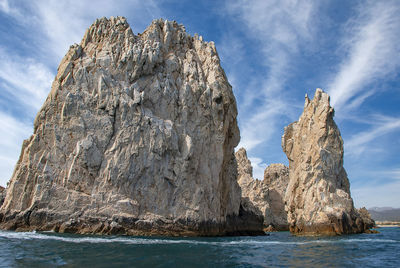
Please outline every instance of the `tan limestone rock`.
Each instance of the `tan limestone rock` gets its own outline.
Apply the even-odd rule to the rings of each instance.
[[[119,233],[137,235],[218,235],[259,232],[262,226],[248,227],[239,216],[240,204],[240,189],[236,180],[236,163],[234,157],[234,149],[240,138],[236,120],[237,112],[235,98],[222,68],[214,43],[200,40],[187,34],[183,26],[168,20],[155,20],[142,34],[134,35],[125,18],[121,17],[100,18],[87,30],[80,45],[72,45],[60,64],[50,93],[35,119],[33,135],[23,143],[21,154],[10,182],[7,196],[0,212],[0,228],[23,230],[53,230],[63,232],[94,233]]]
[[[286,191],[289,181],[289,171],[288,167],[284,165],[279,163],[280,164],[271,164],[265,169],[264,173],[264,177],[263,184],[267,186],[268,190],[268,202],[269,206],[266,209],[264,213],[264,226],[272,226],[275,230],[280,231],[285,230],[289,230],[287,218],[287,213],[285,210],[285,195]]]
[[[235,154],[238,165],[238,181],[242,191],[242,204],[244,208],[258,214],[264,218],[264,227],[268,227],[264,230],[271,231],[288,230],[287,217],[285,210],[285,204],[284,197],[289,178],[288,173],[288,168],[282,164],[272,164],[265,169],[263,182],[253,178],[251,163],[244,148],[240,148]]]
[[[286,127],[282,139],[282,147],[289,161],[289,174],[290,179],[286,194],[289,227],[291,231],[298,234],[343,234],[364,232],[364,227],[362,221],[353,205],[353,201],[350,195],[349,182],[347,175],[343,167],[343,142],[338,128],[333,119],[334,111],[329,102],[329,96],[318,88],[312,101],[306,95],[304,110],[298,121],[293,123]]]

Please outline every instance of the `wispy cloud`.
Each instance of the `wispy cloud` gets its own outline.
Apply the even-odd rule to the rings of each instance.
[[[300,44],[306,41],[311,41],[313,37],[313,16],[317,9],[316,4],[312,1],[263,1],[265,0],[247,1],[240,0],[238,1],[228,1],[228,10],[233,14],[239,17],[244,23],[245,29],[253,39],[258,41],[265,59],[263,63],[268,69],[267,79],[265,84],[264,93],[280,91],[288,75],[288,70],[290,67],[290,58],[299,51]]]
[[[262,60],[258,64],[264,67],[264,72],[250,79],[247,84],[240,89],[243,97],[239,106],[240,115],[239,120],[241,131],[241,142],[239,146],[245,147],[251,156],[254,148],[261,144],[267,144],[272,135],[281,131],[281,119],[291,114],[291,109],[296,109],[287,97],[288,93],[285,87],[287,81],[294,67],[291,63],[298,54],[302,45],[312,40],[314,35],[313,23],[314,15],[317,9],[315,2],[311,1],[266,1],[262,0],[252,1],[239,1],[227,1],[227,11],[240,20],[239,25],[243,25],[243,30],[254,42],[253,46],[258,46]]]
[[[398,181],[393,181],[389,183],[376,185],[364,184],[364,186],[358,187],[356,189],[352,189],[352,194],[354,202],[356,207],[360,207],[364,206],[368,208],[375,207],[381,207],[386,206],[399,207],[399,203],[398,199],[400,186],[400,180],[396,180]],[[384,175],[381,177],[385,177]]]
[[[78,1],[73,3],[69,1],[56,1],[48,0],[26,1],[15,0],[11,2],[6,0],[2,0],[0,6],[2,11],[14,17],[18,21],[37,34],[35,41],[40,44],[39,48],[42,52],[46,53],[49,60],[53,58],[52,65],[57,65],[62,57],[67,51],[69,46],[75,43],[79,43],[85,31],[96,18],[114,16],[128,16],[133,11],[135,15],[130,23],[134,30],[142,31],[148,25],[151,20],[161,16],[161,12],[154,1],[125,0],[117,1],[100,0],[95,2],[87,0]]]
[[[19,155],[21,149],[22,141],[28,138],[32,132],[32,125],[23,123],[13,117],[6,114],[0,111],[0,120],[2,128],[1,127],[0,136],[0,185],[5,186],[7,182],[10,178]]]
[[[364,100],[372,95],[379,87],[371,87],[370,85],[382,78],[395,74],[400,66],[400,23],[400,2],[396,1],[370,1],[362,3],[358,8],[358,15],[352,19],[345,25],[348,29],[343,41],[347,54],[340,65],[337,73],[332,80],[328,88],[331,96],[333,106],[340,111],[355,108],[362,104]]]
[[[50,89],[51,84],[55,74],[50,71],[48,67],[37,61],[31,58],[22,58],[16,55],[10,58],[10,53],[0,48],[0,82],[3,93],[13,96],[14,103],[10,103],[9,105],[21,105],[25,107],[29,107],[30,113],[36,113],[44,101]]]
[[[271,98],[271,99],[266,98],[261,106],[263,108],[261,109],[254,108],[253,112],[255,112],[254,115],[248,117],[241,121],[241,139],[239,147],[243,147],[250,151],[251,150],[259,145],[267,142],[276,132],[281,131],[277,127],[281,117],[285,115],[288,105],[284,100],[276,98],[276,99]]]
[[[40,0],[36,1],[9,0],[0,0],[0,12],[5,13],[7,18],[20,26],[19,30],[16,34],[26,33],[21,40],[27,44],[24,51],[24,55],[20,55],[18,50],[10,47],[5,48],[0,39],[0,122],[1,126],[0,133],[0,184],[5,185],[11,174],[18,157],[23,139],[28,138],[32,131],[31,122],[50,91],[51,83],[55,75],[55,68],[72,43],[79,43],[85,31],[96,18],[106,16],[126,16],[136,14],[129,21],[134,31],[143,31],[153,19],[160,17],[161,13],[154,1],[125,0],[119,1],[112,1],[100,0],[95,2],[86,0],[73,2],[65,1]]]
[[[367,150],[371,148],[374,150],[375,146],[371,146],[371,143],[378,138],[389,133],[400,130],[400,118],[396,118],[385,116],[372,116],[370,121],[371,127],[364,131],[356,134],[349,139],[345,143],[345,156],[359,156]]]
[[[140,23],[139,27],[143,30],[149,23],[153,19],[160,14],[159,10],[153,1],[141,1],[137,0],[131,1],[126,0],[120,1],[112,1],[102,0],[94,2],[92,1],[78,1],[73,4],[67,1],[59,1],[43,0],[34,2],[44,31],[51,42],[52,49],[58,55],[63,55],[70,45],[74,43],[79,43],[87,27],[88,28],[95,18],[109,16],[128,15],[128,11],[140,10],[142,12],[135,12],[137,18],[131,22],[132,27],[137,27],[134,23]]]
[[[4,12],[5,13],[16,17],[16,16],[20,17],[21,15],[18,9],[11,6],[10,5],[8,0],[0,0],[0,11]]]
[[[254,157],[249,158],[249,159],[251,162],[253,169],[253,178],[260,179],[258,180],[263,180],[264,176],[264,171],[267,166],[267,164],[263,162],[264,161],[260,158]]]
[[[387,174],[393,178],[399,180],[400,180],[400,168],[396,168],[398,169],[394,169],[390,171],[387,171]]]

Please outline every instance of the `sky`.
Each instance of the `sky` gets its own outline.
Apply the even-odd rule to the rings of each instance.
[[[238,147],[245,147],[253,167],[254,177],[262,180],[265,167],[272,163],[289,163],[281,147],[281,138],[285,126],[297,120],[302,113],[305,93],[312,97],[316,88],[321,88],[331,95],[331,104],[335,110],[335,119],[344,140],[344,163],[351,185],[351,193],[356,207],[368,207],[383,206],[400,207],[400,1],[392,0],[359,1],[335,0],[327,1],[265,0],[187,1],[183,0],[147,1],[133,0],[96,1],[38,0],[0,0],[0,185],[5,186],[10,178],[19,156],[23,140],[29,138],[33,131],[33,120],[48,94],[59,63],[71,44],[80,43],[86,29],[99,17],[122,16],[126,17],[134,33],[141,33],[155,19],[162,18],[175,21],[184,25],[188,33],[201,35],[207,41],[214,41],[224,69],[236,95],[241,142]]]

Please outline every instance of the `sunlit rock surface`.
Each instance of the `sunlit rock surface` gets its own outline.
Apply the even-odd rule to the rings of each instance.
[[[60,64],[49,95],[35,119],[33,135],[23,143],[21,154],[10,182],[5,201],[0,211],[0,228],[22,230],[52,230],[63,232],[145,235],[207,235],[252,234],[261,231],[262,222],[253,221],[253,225],[245,223],[247,215],[240,212],[240,200],[241,192],[237,182],[234,148],[240,139],[236,118],[237,114],[235,99],[220,62],[214,43],[202,41],[202,38],[188,36],[183,25],[167,20],[156,20],[141,34],[135,36],[124,17],[98,19],[87,31],[80,45],[72,45]]]
[[[251,163],[244,148],[240,148],[235,154],[238,165],[238,181],[242,191],[242,204],[245,209],[253,212],[263,217],[264,221],[264,227],[269,231],[275,231],[288,230],[287,215],[285,208],[285,202],[284,200],[286,188],[289,180],[288,168],[282,164],[272,164],[265,169],[263,182],[253,178]]]
[[[291,232],[298,234],[340,234],[359,233],[365,230],[364,222],[354,207],[350,192],[349,181],[343,165],[343,142],[338,128],[333,119],[334,111],[329,102],[329,95],[318,88],[312,101],[306,95],[304,110],[298,121],[293,123],[286,127],[282,139],[282,147],[289,161],[289,175],[290,179],[286,193],[288,216],[288,221]]]

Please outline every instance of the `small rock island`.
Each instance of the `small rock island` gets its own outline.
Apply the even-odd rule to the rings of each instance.
[[[0,202],[4,191],[5,198],[0,210],[0,228],[19,231],[34,230],[94,234],[189,236],[262,235],[265,230],[289,230],[296,234],[310,235],[321,234],[347,234],[364,232],[369,226],[354,207],[349,188],[349,182],[343,166],[343,142],[333,118],[334,113],[327,94],[318,88],[312,101],[307,98],[300,120],[286,127],[282,140],[282,147],[289,160],[289,167],[279,164],[271,164],[265,171],[263,182],[253,179],[251,165],[244,148],[233,153],[240,140],[235,96],[223,70],[214,43],[186,33],[184,26],[163,19],[155,20],[142,34],[134,35],[124,17],[99,18],[86,32],[80,44],[73,45],[62,60],[48,97],[35,118],[33,136],[23,142],[20,156],[7,189],[0,191]]]

